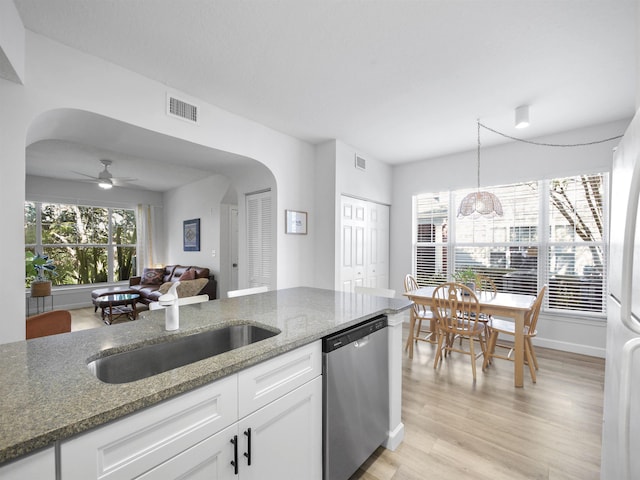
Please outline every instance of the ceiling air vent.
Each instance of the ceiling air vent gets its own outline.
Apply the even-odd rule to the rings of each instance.
[[[173,96],[167,94],[167,114],[193,123],[198,123],[198,107],[188,103]]]
[[[357,169],[366,170],[366,159],[356,154],[355,157],[355,166]]]

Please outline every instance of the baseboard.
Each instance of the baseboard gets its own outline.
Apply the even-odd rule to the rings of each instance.
[[[397,447],[402,443],[404,436],[404,425],[401,421],[396,427],[393,431],[388,432],[388,436],[386,441],[383,444],[384,447],[392,451],[396,450]]]
[[[535,346],[552,349],[595,357],[604,358],[606,357],[606,353],[605,348],[596,347],[585,345],[537,337],[533,342]]]

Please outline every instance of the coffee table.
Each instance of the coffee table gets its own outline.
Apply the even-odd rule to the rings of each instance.
[[[97,297],[93,301],[96,308],[101,308],[102,320],[108,325],[112,324],[114,317],[117,318],[123,315],[125,315],[133,320],[137,319],[136,303],[140,296],[139,294],[110,294]]]

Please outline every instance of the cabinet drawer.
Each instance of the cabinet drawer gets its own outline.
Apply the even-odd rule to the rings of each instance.
[[[50,480],[55,480],[55,455],[53,446],[20,459],[19,459],[0,467],[0,478],[4,480],[23,480],[27,479]]]
[[[239,417],[241,418],[251,413],[320,375],[322,370],[321,341],[317,341],[239,372],[238,379],[239,405]]]
[[[62,479],[94,478],[114,480],[134,478],[169,459],[235,422],[237,418],[237,376],[232,375],[154,406],[62,443],[61,448],[61,465]]]

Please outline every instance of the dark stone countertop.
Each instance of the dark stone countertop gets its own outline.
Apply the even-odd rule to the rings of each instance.
[[[222,299],[180,307],[180,329],[176,332],[164,331],[164,310],[146,312],[135,322],[0,345],[0,464],[72,436],[233,373],[381,314],[395,314],[409,307],[410,302],[403,298],[391,299],[312,288],[301,287],[230,299]],[[274,337],[144,379],[124,384],[106,384],[94,377],[87,367],[88,360],[103,354],[131,349],[131,345],[142,345],[162,341],[169,336],[181,336],[227,325],[247,322],[262,324],[282,331]]]

